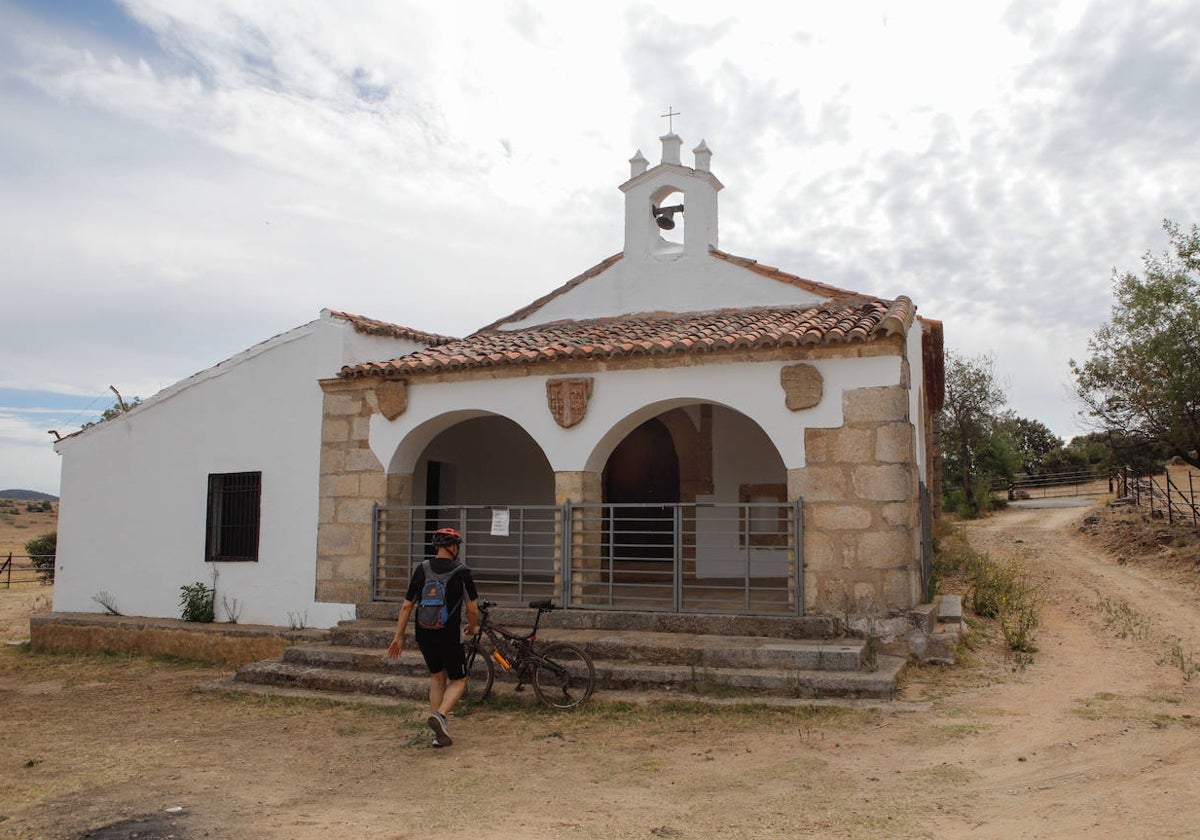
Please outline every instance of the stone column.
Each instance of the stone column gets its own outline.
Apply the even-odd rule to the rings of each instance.
[[[574,603],[583,604],[591,602],[601,603],[603,585],[601,580],[602,564],[602,520],[598,507],[574,508],[572,516],[570,545],[565,545],[560,521],[556,535],[555,590],[561,592],[565,571],[564,564],[569,565],[571,573],[571,598]],[[556,505],[565,505],[568,501],[577,505],[599,505],[602,501],[601,472],[577,471],[555,472],[555,489]]]
[[[851,390],[843,396],[844,426],[834,429],[809,429],[805,431],[806,467],[788,471],[789,499],[802,499],[804,515],[804,582],[806,611],[849,616],[878,616],[913,607],[919,602],[920,578],[919,476],[914,459],[914,434],[908,419],[908,391],[900,385]]]
[[[321,381],[324,397],[320,467],[320,502],[318,522],[315,599],[320,602],[363,603],[371,600],[370,566],[373,544],[373,506],[388,501],[388,483],[384,468],[369,447],[369,419],[378,406],[371,385],[358,380],[333,380]]]

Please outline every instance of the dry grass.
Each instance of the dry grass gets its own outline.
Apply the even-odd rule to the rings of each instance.
[[[27,502],[20,500],[0,499],[0,561],[11,553],[15,555],[22,555],[26,552],[24,546],[27,541],[57,529],[58,502],[51,502],[51,512],[31,512],[26,509]]]

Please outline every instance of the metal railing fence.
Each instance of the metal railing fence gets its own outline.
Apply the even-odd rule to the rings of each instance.
[[[993,482],[991,489],[993,493],[1007,492],[1010,498],[1051,497],[1089,495],[1102,495],[1112,490],[1110,472],[1104,469],[1082,469],[1037,475],[1022,475],[1010,481],[1000,480]]]
[[[570,607],[677,612],[799,614],[802,609],[802,521],[799,501],[778,503],[616,504],[545,506],[376,506],[371,596],[378,601],[402,601],[412,569],[427,556],[429,535],[439,527],[454,527],[465,535],[460,558],[469,565],[480,591],[496,603],[518,605],[534,598],[553,598]]]
[[[558,597],[555,570],[555,537],[561,523],[561,508],[554,506],[516,506],[505,508],[480,506],[375,506],[375,536],[372,557],[372,598],[379,601],[402,601],[412,569],[430,555],[429,536],[435,529],[447,527],[456,528],[465,537],[459,558],[469,565],[477,585],[489,592],[502,592],[505,600],[489,595],[489,599],[501,603],[521,604],[536,598]]]
[[[11,552],[6,555],[0,555],[0,585],[7,589],[16,584],[36,583],[46,585],[54,583],[55,555],[34,555],[16,554]]]
[[[1188,471],[1186,489],[1173,480],[1169,472],[1165,472],[1160,481],[1158,476],[1136,474],[1132,469],[1127,468],[1119,474],[1117,491],[1118,497],[1123,498],[1140,507],[1147,507],[1152,517],[1160,516],[1172,523],[1179,521],[1189,521],[1195,526],[1200,526],[1200,502],[1197,497],[1197,488],[1193,473]]]

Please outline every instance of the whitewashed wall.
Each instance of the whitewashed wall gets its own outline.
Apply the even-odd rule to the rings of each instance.
[[[557,426],[546,405],[545,376],[423,384],[417,379],[409,384],[407,410],[392,422],[377,413],[370,420],[370,446],[382,464],[389,464],[389,472],[411,472],[436,433],[479,413],[477,406],[487,406],[490,412],[509,418],[526,430],[544,453],[553,471],[601,470],[615,445],[640,423],[671,408],[703,403],[727,406],[747,416],[764,431],[788,470],[805,466],[803,430],[808,427],[838,427],[843,424],[842,393],[848,389],[897,384],[900,380],[899,357],[818,360],[811,363],[822,373],[827,387],[820,405],[796,413],[786,408],[779,373],[785,362],[712,364],[677,368],[597,372],[586,415],[580,423],[568,429]]]
[[[229,619],[222,603],[238,603],[241,623],[327,627],[353,614],[353,605],[314,602],[319,449],[323,396],[317,379],[333,375],[345,363],[406,352],[418,346],[409,341],[356,335],[346,322],[323,315],[320,319],[272,339],[157,394],[130,412],[61,441],[62,478],[54,609],[58,611],[102,612],[94,596],[105,591],[122,614],[155,617],[180,617],[180,586],[200,581],[216,588],[217,621]],[[204,560],[208,474],[261,470],[262,488],[259,561],[252,563],[209,563]]]

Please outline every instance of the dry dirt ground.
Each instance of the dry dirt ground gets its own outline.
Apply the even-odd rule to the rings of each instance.
[[[22,500],[0,499],[0,563],[11,553],[15,555],[25,555],[25,542],[56,530],[58,502],[51,503],[52,511],[31,511],[27,509],[28,502]]]
[[[602,699],[574,714],[554,714],[510,701],[452,719],[456,745],[432,750],[419,705],[363,706],[199,692],[196,685],[224,674],[219,668],[136,658],[32,654],[22,645],[0,645],[0,838],[445,838],[466,834],[494,838],[707,838],[711,837],[944,838],[1196,837],[1200,826],[1200,598],[1190,530],[1110,553],[1105,546],[1130,533],[1162,530],[1135,517],[1114,526],[1111,512],[1081,531],[1088,508],[1013,509],[966,527],[973,545],[996,559],[1020,560],[1037,583],[1042,607],[1033,662],[1022,668],[1004,653],[995,627],[976,622],[960,666],[911,669],[897,704],[846,708],[804,703],[791,708],[701,707],[662,700],[643,705]],[[25,617],[40,593],[35,588],[0,594],[0,633],[6,641],[26,635]]]

